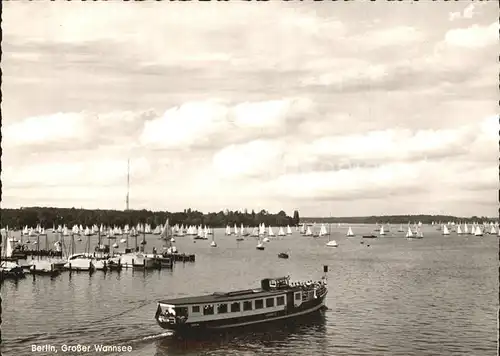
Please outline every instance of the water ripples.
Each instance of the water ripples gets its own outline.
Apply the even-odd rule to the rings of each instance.
[[[323,240],[306,238],[296,235],[269,243],[265,251],[256,252],[253,238],[237,243],[230,237],[218,236],[218,249],[212,249],[204,242],[193,243],[189,238],[177,240],[178,249],[198,254],[195,264],[177,264],[174,271],[96,273],[91,276],[84,273],[63,274],[52,279],[38,277],[17,282],[5,282],[2,286],[3,306],[2,355],[31,355],[30,344],[117,344],[132,345],[134,356],[193,355],[273,355],[402,355],[406,356],[437,355],[481,355],[494,354],[497,340],[498,276],[497,237],[487,236],[480,238],[452,236],[445,237],[424,229],[425,239],[410,241],[396,237],[373,240],[361,245],[358,238],[348,240],[338,231],[334,237],[340,245],[338,249],[326,249]],[[258,330],[253,333],[225,335],[209,340],[181,340],[158,327],[153,319],[157,300],[169,297],[243,288],[256,285],[262,276],[290,274],[293,280],[320,277],[323,263],[330,266],[329,280],[328,309],[321,318],[302,326]],[[277,252],[291,250],[290,260],[277,259]],[[160,241],[148,241],[148,247],[159,246]]]

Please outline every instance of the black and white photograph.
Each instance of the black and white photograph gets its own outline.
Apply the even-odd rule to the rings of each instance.
[[[191,356],[484,356],[499,353],[499,98],[499,1],[368,1],[258,0],[166,1],[17,1],[2,1],[1,86],[1,201],[0,224],[1,356],[82,355]]]

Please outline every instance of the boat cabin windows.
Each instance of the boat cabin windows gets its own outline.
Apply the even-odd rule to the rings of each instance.
[[[269,307],[274,307],[274,298],[267,298],[266,301],[266,308]]]
[[[279,306],[284,305],[285,303],[285,297],[283,296],[279,296],[278,298],[277,296],[277,301],[276,305]]]
[[[199,305],[192,305],[184,307],[175,307],[175,315],[188,317],[188,311],[193,314],[208,316],[207,315],[234,313],[236,313],[277,307],[285,305],[285,296],[281,295],[282,296],[274,296],[266,298],[231,302],[230,300],[222,303]],[[302,294],[298,291],[295,295],[295,300],[301,300]]]
[[[217,307],[217,313],[220,314],[227,313],[228,311],[228,305],[224,303],[225,304],[218,304]]]
[[[214,306],[212,305],[204,305],[203,310],[203,315],[213,315],[214,313]]]
[[[295,293],[295,300],[301,300],[301,293],[299,292],[297,293]]]
[[[231,304],[231,312],[240,312],[241,310],[241,304],[239,302],[235,302]]]

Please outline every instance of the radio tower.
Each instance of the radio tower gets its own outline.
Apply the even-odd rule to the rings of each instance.
[[[129,210],[129,192],[130,174],[130,159],[128,159],[128,163],[127,170],[128,168],[127,175],[127,186],[126,203],[126,210]]]

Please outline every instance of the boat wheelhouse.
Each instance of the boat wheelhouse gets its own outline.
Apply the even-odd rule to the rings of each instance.
[[[324,302],[327,294],[326,277],[317,282],[310,281],[302,283],[291,283],[289,277],[280,277],[278,278],[268,278],[261,280],[261,288],[244,290],[191,297],[186,297],[159,301],[155,317],[159,325],[163,328],[182,333],[201,330],[205,331],[227,329],[280,320],[286,321],[311,314],[325,307]],[[325,274],[328,269],[325,265]]]

